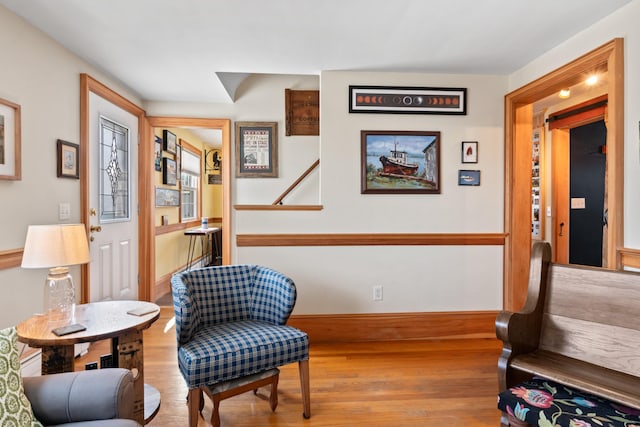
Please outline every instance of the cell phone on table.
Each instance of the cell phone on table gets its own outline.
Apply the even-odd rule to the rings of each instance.
[[[72,324],[53,329],[52,332],[57,336],[61,336],[71,334],[77,332],[86,330],[86,326],[79,324]]]

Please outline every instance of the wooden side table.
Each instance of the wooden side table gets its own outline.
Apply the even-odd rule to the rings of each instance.
[[[92,342],[107,339],[112,339],[112,352],[113,366],[130,369],[134,376],[134,391],[135,395],[134,410],[135,419],[141,424],[148,422],[158,413],[160,403],[159,394],[155,388],[144,384],[143,331],[159,318],[160,309],[156,304],[140,301],[106,301],[77,305],[75,312],[75,322],[86,326],[86,330],[59,337],[50,331],[57,325],[52,325],[46,315],[36,315],[20,323],[17,327],[19,341],[42,350],[42,375],[48,374],[74,371],[74,344]],[[139,316],[126,313],[135,309],[149,309],[151,313]],[[153,404],[145,408],[145,394],[152,398]]]

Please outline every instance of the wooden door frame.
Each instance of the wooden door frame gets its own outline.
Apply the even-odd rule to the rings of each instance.
[[[89,170],[89,146],[90,140],[89,129],[90,117],[89,106],[90,94],[94,93],[138,118],[138,132],[140,141],[148,140],[145,111],[130,101],[83,72],[80,76],[80,151],[79,157],[80,185],[80,217],[83,224],[88,227],[90,220],[89,195],[90,191],[88,174]],[[154,249],[149,247],[149,243],[154,236],[151,219],[153,198],[153,171],[152,166],[154,160],[146,161],[150,156],[153,160],[154,151],[153,147],[146,144],[138,144],[138,261],[138,299],[148,301],[151,280],[154,276],[154,270],[146,263],[140,261],[147,258],[147,254]],[[81,290],[80,303],[88,303],[90,295],[90,273],[89,264],[81,265]]]
[[[527,292],[531,246],[530,214],[531,168],[521,168],[526,155],[530,164],[532,124],[531,105],[536,101],[552,94],[563,88],[572,86],[582,80],[586,74],[596,71],[607,71],[609,80],[608,93],[607,169],[608,188],[609,230],[607,242],[607,268],[621,268],[617,250],[623,241],[624,119],[624,43],[622,38],[617,38],[566,65],[510,93],[505,96],[505,189],[504,222],[505,234],[503,284],[503,307],[508,310],[519,310],[524,304]]]
[[[232,157],[231,140],[231,119],[198,118],[178,117],[147,117],[147,133],[150,139],[153,134],[153,128],[191,127],[213,129],[219,129],[222,133],[222,195],[223,200],[222,217],[222,264],[231,264],[231,175],[232,165],[231,161]],[[155,282],[155,232],[151,242],[154,251],[150,254],[149,264],[153,264],[153,277]],[[150,152],[149,164],[153,164],[154,158],[154,153]],[[152,209],[152,218],[154,217]],[[153,221],[151,223],[153,229]]]

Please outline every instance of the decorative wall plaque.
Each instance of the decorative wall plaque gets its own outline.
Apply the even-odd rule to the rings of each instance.
[[[297,90],[285,89],[285,100],[286,136],[297,135],[319,135],[319,125],[320,121],[319,112],[319,90]]]

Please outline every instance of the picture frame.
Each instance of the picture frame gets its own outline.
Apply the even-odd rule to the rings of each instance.
[[[480,170],[458,170],[458,186],[480,186]]]
[[[378,86],[363,86],[349,85],[349,113],[382,113],[421,114],[466,115],[467,88],[410,87]]]
[[[76,179],[79,179],[79,145],[59,139],[57,141],[57,177]]]
[[[180,194],[179,190],[156,187],[155,190],[155,207],[176,207],[180,205]]]
[[[440,177],[440,145],[441,133],[437,131],[395,131],[361,130],[361,194],[410,194],[414,193],[431,194],[439,194],[441,190]]]
[[[235,122],[235,151],[236,177],[249,178],[273,178],[278,177],[278,146],[277,142],[278,128],[277,122]]]
[[[176,152],[175,156],[176,164],[176,172],[177,180],[181,180],[182,160],[182,139],[179,139],[179,142],[176,147]]]
[[[162,169],[163,177],[163,184],[168,185],[176,185],[177,181],[177,166],[175,160],[167,157],[163,157],[163,165]]]
[[[478,142],[474,141],[463,141],[461,145],[461,163],[478,163]]]
[[[163,147],[164,151],[165,151],[172,154],[176,154],[177,139],[176,135],[169,131],[165,129],[163,131]]]
[[[21,180],[21,106],[5,99],[0,98],[0,180]]]
[[[155,140],[154,159],[154,163],[155,171],[159,171],[158,172],[162,170],[162,140],[163,139],[156,135]]]

